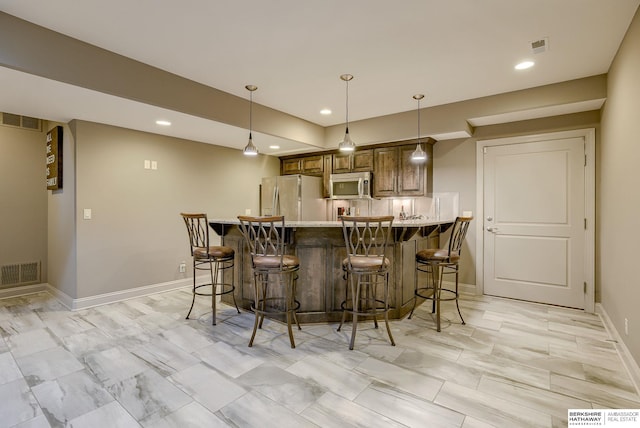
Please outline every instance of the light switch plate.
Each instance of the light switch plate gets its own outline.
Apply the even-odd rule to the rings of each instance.
[[[144,169],[150,169],[151,167],[151,161],[149,160],[144,160]]]
[[[151,162],[151,168],[152,170],[156,170],[158,169],[158,165],[157,161],[153,160]]]
[[[90,209],[85,208],[83,211],[83,219],[88,220],[92,218],[92,210]]]

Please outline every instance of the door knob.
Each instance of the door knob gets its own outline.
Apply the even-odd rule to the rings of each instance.
[[[485,229],[489,232],[497,232],[498,230],[498,228],[497,227],[493,227],[489,226]]]
[[[489,216],[485,219],[488,221],[492,221],[493,219],[493,217]]]

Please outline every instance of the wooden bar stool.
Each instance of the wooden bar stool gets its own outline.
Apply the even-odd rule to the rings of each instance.
[[[193,296],[191,306],[186,317],[188,320],[194,305],[196,295],[211,296],[212,300],[212,324],[216,326],[216,296],[231,293],[237,312],[240,313],[235,299],[234,270],[234,263],[235,253],[232,248],[224,246],[209,246],[209,227],[206,214],[202,213],[191,214],[187,213],[180,213],[188,230],[193,266]],[[198,270],[209,270],[211,283],[196,285],[196,274]],[[231,282],[225,282],[225,274],[226,270],[230,270]],[[198,291],[203,287],[212,286],[211,292]]]
[[[285,315],[291,347],[296,348],[292,330],[292,319],[301,330],[296,314],[301,304],[296,300],[296,282],[300,265],[298,257],[286,254],[286,232],[284,216],[255,217],[245,216],[238,216],[242,233],[250,251],[254,282],[254,301],[251,307],[255,314],[255,318],[253,331],[248,347],[252,346],[257,329],[262,327],[263,320],[266,315],[274,316]]]
[[[465,324],[458,304],[459,296],[458,284],[459,262],[462,246],[472,217],[457,217],[452,227],[448,247],[443,249],[429,249],[418,251],[416,255],[416,266],[417,272],[423,272],[429,274],[423,287],[418,287],[418,281],[416,277],[416,286],[414,294],[414,303],[408,319],[412,316],[415,309],[418,297],[432,301],[432,313],[436,313],[436,331],[441,332],[441,318],[440,305],[441,301],[448,301],[455,300],[456,306],[463,325]],[[442,288],[443,275],[455,274],[455,289]]]
[[[348,313],[352,314],[352,331],[349,349],[353,351],[359,316],[373,317],[375,327],[378,327],[378,316],[383,314],[391,345],[395,346],[388,319],[389,303],[389,270],[390,262],[385,253],[386,247],[391,238],[391,227],[394,216],[365,217],[355,217],[341,216],[343,231],[347,253],[347,257],[343,261],[342,266],[347,282],[346,297],[341,306],[343,310],[342,319],[337,331],[340,331]]]

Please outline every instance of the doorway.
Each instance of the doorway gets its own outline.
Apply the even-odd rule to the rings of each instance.
[[[477,195],[478,201],[476,283],[483,294],[584,309],[592,313],[595,308],[594,292],[595,160],[595,133],[593,129],[477,141]]]

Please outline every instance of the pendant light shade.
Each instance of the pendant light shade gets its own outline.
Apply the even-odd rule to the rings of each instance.
[[[342,142],[339,143],[339,150],[342,152],[353,152],[356,147],[355,143],[351,139],[349,133],[349,127],[348,104],[348,85],[349,81],[353,79],[353,75],[347,74],[340,75],[340,79],[346,82],[346,128],[345,135]]]
[[[243,150],[243,154],[249,156],[255,156],[259,153],[257,147],[253,144],[252,137],[252,95],[255,90],[257,90],[257,86],[253,85],[246,85],[245,87],[250,93],[250,109],[249,138],[247,144]]]
[[[413,99],[417,100],[418,104],[417,111],[417,128],[418,132],[417,137],[417,146],[415,150],[411,155],[411,160],[417,162],[424,162],[427,158],[427,154],[422,148],[420,141],[420,101],[424,98],[424,94],[417,94],[413,96]]]

